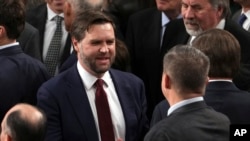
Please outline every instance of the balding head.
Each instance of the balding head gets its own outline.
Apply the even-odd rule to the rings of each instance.
[[[45,134],[46,122],[46,118],[44,113],[39,109],[35,107],[28,104],[17,104],[8,111],[5,116],[2,122],[1,127],[2,130],[1,135],[1,141],[5,141],[9,140],[16,141],[21,141],[34,140],[38,141],[43,140],[44,134]]]

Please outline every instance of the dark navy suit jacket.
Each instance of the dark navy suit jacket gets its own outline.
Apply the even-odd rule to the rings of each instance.
[[[39,61],[23,53],[22,48],[18,45],[3,49],[0,49],[0,65],[1,63],[0,72],[0,120],[1,122],[5,114],[11,107],[18,103],[23,102],[31,104],[36,105],[36,97],[37,91],[41,84],[49,79],[49,76],[44,65]]]
[[[206,103],[217,111],[222,113],[228,116],[232,124],[250,124],[250,101],[250,93],[241,90],[236,87],[233,83],[229,82],[222,81],[218,81],[216,82],[209,82],[207,86],[206,91],[204,98],[204,99]],[[168,102],[165,100],[161,102],[160,102],[155,108],[152,120],[151,121],[151,126],[155,125],[158,122],[166,117],[169,106]]]
[[[152,127],[145,137],[144,141],[201,141],[229,141],[229,128],[230,122],[228,118],[224,115],[214,110],[210,107],[206,105],[204,101],[196,102],[185,105],[175,110],[168,116]]]
[[[48,128],[45,141],[77,141],[75,140],[84,141],[99,141],[96,127],[90,105],[80,77],[77,68],[75,63],[75,65],[43,84],[40,88],[38,92],[38,106],[46,112],[48,119]],[[126,141],[138,141],[142,139],[146,132],[148,128],[148,121],[146,115],[146,102],[144,86],[143,82],[132,74],[111,69],[110,72],[123,112],[125,120],[126,128]]]

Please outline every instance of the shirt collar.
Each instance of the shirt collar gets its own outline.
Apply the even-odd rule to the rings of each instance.
[[[167,114],[168,116],[174,111],[179,108],[188,104],[200,101],[203,101],[204,100],[203,97],[199,96],[201,97],[190,98],[190,99],[183,100],[175,104],[170,107]]]
[[[221,83],[221,81],[228,82],[232,82],[232,80],[226,79],[210,79],[209,82],[216,82],[220,81]]]
[[[243,12],[242,10],[241,14],[245,14],[248,19],[250,19],[250,10],[246,11],[248,12]]]
[[[79,61],[77,63],[77,68],[80,76],[85,88],[87,89],[91,89],[94,84],[98,78],[94,76],[85,70],[81,65]],[[106,71],[101,79],[104,80],[104,84],[107,86],[109,86],[110,83],[113,83],[111,81],[109,72],[107,70],[107,73]]]
[[[161,11],[161,18],[162,20],[161,21],[162,23],[161,24],[163,28],[167,23],[168,25],[168,23],[170,20],[163,11],[162,13]],[[177,19],[183,18],[182,17],[182,16],[180,13],[177,17]]]
[[[18,45],[19,45],[19,42],[16,42],[8,44],[1,46],[0,45],[0,50],[3,49],[11,47]]]
[[[216,27],[216,28],[220,29],[224,29],[225,25],[225,19],[221,19],[221,20]]]
[[[161,12],[161,20],[162,18],[161,22],[163,23],[161,23],[162,27],[166,25],[170,20],[164,13],[165,12]]]

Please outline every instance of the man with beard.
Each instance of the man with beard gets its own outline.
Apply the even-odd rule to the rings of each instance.
[[[249,57],[250,51],[250,34],[233,21],[229,19],[230,12],[229,1],[227,0],[182,0],[182,5],[181,12],[184,20],[178,20],[174,21],[169,24],[167,29],[169,34],[163,43],[162,48],[163,48],[163,52],[162,56],[172,47],[177,44],[191,44],[193,39],[198,35],[204,31],[209,29],[216,28],[223,29],[229,31],[233,35],[234,35],[239,42],[241,47],[241,65],[239,73],[234,77],[233,81],[235,82],[236,86],[243,90],[249,90],[250,86],[250,55]]]
[[[77,63],[67,70],[46,82],[41,86],[38,92],[38,106],[45,111],[48,119],[48,129],[46,135],[45,141],[67,141],[71,140],[92,141],[115,141],[119,140],[126,141],[138,141],[142,140],[148,128],[148,121],[146,115],[146,101],[143,81],[131,73],[123,72],[113,69],[109,69],[114,61],[116,53],[116,46],[114,28],[114,22],[106,15],[100,11],[88,10],[77,14],[72,24],[70,33],[72,37],[72,42],[78,58]]]

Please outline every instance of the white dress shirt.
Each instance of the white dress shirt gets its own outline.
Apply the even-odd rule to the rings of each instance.
[[[43,61],[45,60],[49,47],[51,41],[55,32],[57,25],[56,26],[56,21],[53,20],[54,17],[57,16],[57,14],[52,11],[47,4],[47,18],[45,28],[44,35],[43,48],[43,52],[42,57]],[[63,35],[62,36],[60,52],[60,54],[59,52],[60,59],[62,55],[64,50],[68,34],[68,33],[65,28],[65,24],[63,19],[62,22],[62,31]],[[63,17],[61,18],[64,18],[64,14],[62,13],[58,15]],[[58,73],[58,65],[56,71],[55,75],[56,74]],[[60,62],[59,63],[60,65]]]
[[[120,139],[121,139],[124,141],[125,141],[125,121],[120,103],[111,77],[108,71],[107,71],[101,79],[103,79],[105,83],[104,84],[104,89],[107,95],[107,97],[110,109],[113,126],[115,138],[115,140]],[[97,128],[98,129],[99,129],[98,119],[97,114],[95,102],[95,93],[96,89],[94,86],[95,81],[96,83],[97,78],[88,72],[80,65],[79,60],[77,63],[77,68],[84,86],[90,105],[92,112],[94,116],[95,123]],[[100,135],[100,131],[98,130],[98,131],[99,139],[101,141]]]
[[[247,18],[244,22],[243,25],[242,25],[245,30],[248,30],[250,27],[250,10],[246,11],[248,12],[244,12],[246,13],[242,12],[243,15],[243,13],[245,14]]]

